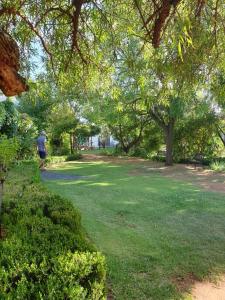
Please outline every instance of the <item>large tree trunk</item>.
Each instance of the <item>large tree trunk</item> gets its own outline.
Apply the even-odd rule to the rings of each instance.
[[[168,166],[172,166],[173,164],[173,140],[174,126],[174,122],[172,121],[170,121],[168,125],[167,124],[164,130],[165,135],[166,151],[166,163],[164,163]]]
[[[15,41],[5,32],[0,30],[0,88],[6,96],[14,96],[28,90],[28,87],[25,81],[25,79],[18,74],[19,66],[19,60],[20,58],[19,53],[19,49]]]

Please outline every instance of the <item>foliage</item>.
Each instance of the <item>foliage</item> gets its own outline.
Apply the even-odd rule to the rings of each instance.
[[[133,157],[137,157],[146,158],[148,157],[148,153],[146,149],[144,148],[138,147],[136,148],[132,151],[130,151],[129,155]]]
[[[94,252],[94,248],[87,238],[81,226],[80,213],[67,201],[46,191],[38,181],[37,166],[31,163],[27,164],[23,163],[10,173],[10,182],[6,188],[5,199],[3,210],[3,219],[4,223],[7,228],[7,239],[0,241],[1,255],[0,261],[1,267],[0,275],[1,289],[0,294],[2,298],[17,299],[41,299],[45,298],[52,299],[61,299],[65,297],[68,299],[76,299],[76,295],[80,299],[104,299],[105,264],[103,257],[98,253]]]
[[[54,163],[52,164],[64,162],[66,158],[65,156],[48,156],[46,159],[46,163]]]
[[[203,116],[199,115],[194,117],[189,116],[187,119],[178,126],[175,132],[174,144],[174,155],[176,160],[192,158],[197,154],[200,154],[207,157],[211,157],[215,154],[218,147],[218,139],[216,131],[216,125],[217,119],[214,114],[210,114],[206,112]]]
[[[6,136],[2,135],[0,137],[0,162],[3,166],[7,168],[10,164],[16,157],[17,152],[18,148],[18,143],[16,139],[14,138],[7,138]]]
[[[3,134],[9,136],[7,137],[12,137],[16,134],[18,126],[18,113],[15,107],[14,103],[9,100],[7,100],[5,101],[0,103],[0,134]]]
[[[143,138],[140,144],[140,147],[146,150],[146,152],[150,155],[158,151],[163,143],[163,135],[161,130],[159,130],[158,126],[157,126],[153,123],[154,124],[150,123],[144,130],[143,134]]]
[[[10,166],[10,165],[15,159],[17,155],[18,147],[18,143],[16,139],[14,138],[7,138],[7,137],[3,135],[1,136],[0,137],[0,181],[3,186],[4,181],[5,181],[8,169]]]
[[[30,159],[35,155],[36,151],[36,139],[38,134],[37,129],[34,124],[32,120],[28,115],[24,114],[20,114],[19,117],[17,133],[17,139],[19,144],[18,159]]]
[[[49,124],[49,119],[51,115],[53,108],[57,105],[58,101],[54,92],[54,89],[51,83],[41,78],[31,85],[29,93],[24,94],[19,97],[19,102],[18,109],[20,113],[28,115],[32,120],[36,128],[40,131],[47,128]]]
[[[52,156],[64,156],[69,155],[71,151],[70,152],[69,143],[65,143],[65,138],[63,141],[63,144],[60,143],[59,145],[58,140],[52,140],[50,141],[51,153]]]
[[[65,161],[73,161],[80,160],[82,158],[82,154],[78,152],[75,152],[71,154],[66,157]]]
[[[87,124],[79,123],[74,132],[74,134],[76,141],[76,147],[77,149],[85,143],[88,139],[88,138],[96,135],[100,133],[100,128],[97,126],[89,124]]]
[[[225,161],[221,161],[217,160],[215,161],[210,164],[210,168],[215,171],[225,171]]]
[[[153,50],[165,46],[164,42],[169,40],[172,45],[174,52],[178,53],[181,60],[185,60],[187,56],[187,49],[196,47],[198,40],[198,29],[203,32],[204,28],[210,37],[210,43],[216,47],[220,44],[223,36],[223,22],[224,16],[223,3],[215,0],[205,2],[192,0],[187,4],[179,0],[175,1],[136,1],[131,0],[124,2],[115,3],[107,0],[103,0],[99,2],[85,0],[68,2],[58,0],[53,3],[49,2],[34,2],[29,0],[21,4],[19,0],[15,0],[13,4],[7,0],[3,0],[0,7],[1,19],[3,29],[7,29],[19,42],[24,55],[27,59],[36,49],[32,42],[38,41],[49,65],[54,66],[54,72],[58,73],[63,70],[70,70],[74,64],[82,63],[87,66],[90,61],[96,64],[104,63],[103,54],[109,52],[109,48],[120,44],[126,37],[138,36],[142,44],[152,45]]]
[[[98,153],[99,155],[108,156],[118,156],[119,154],[119,153],[118,149],[116,148],[102,148],[104,149],[99,149]],[[122,153],[122,151],[120,151],[121,155]]]

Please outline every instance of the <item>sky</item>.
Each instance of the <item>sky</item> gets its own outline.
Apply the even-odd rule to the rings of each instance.
[[[6,100],[6,96],[4,96],[1,92],[0,90],[0,102],[5,101]]]

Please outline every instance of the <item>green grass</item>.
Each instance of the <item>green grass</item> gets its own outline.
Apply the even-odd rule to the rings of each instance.
[[[115,148],[111,147],[102,148],[102,146],[100,149],[96,148],[91,150],[81,150],[80,153],[83,154],[92,154],[101,155],[112,154],[114,152]]]
[[[83,223],[90,236],[101,251],[106,255],[108,266],[108,279],[116,299],[152,299],[156,300],[171,299],[181,299],[186,298],[173,282],[182,282],[191,277],[201,279],[221,273],[225,271],[225,197],[221,194],[203,191],[199,188],[188,183],[163,177],[154,172],[148,175],[136,176],[130,176],[129,171],[134,167],[130,165],[121,165],[99,162],[88,163],[84,162],[75,162],[60,164],[57,169],[61,172],[90,176],[84,180],[70,181],[50,181],[45,184],[55,192],[68,198],[82,211]]]

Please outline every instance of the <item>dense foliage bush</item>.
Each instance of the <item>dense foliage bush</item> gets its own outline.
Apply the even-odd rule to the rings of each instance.
[[[208,114],[201,117],[188,119],[184,122],[179,125],[175,131],[174,138],[174,158],[176,161],[192,159],[197,155],[195,154],[200,154],[208,158],[212,157],[216,154],[219,147],[217,132],[216,127],[216,117],[212,114]]]
[[[74,153],[67,156],[65,161],[74,161],[78,160],[82,158],[82,154],[78,152],[74,152]]]
[[[225,171],[225,157],[219,157],[221,158],[217,158],[210,161],[209,165],[212,170],[217,171]]]
[[[16,136],[18,140],[19,144],[18,159],[22,160],[27,159],[32,159],[35,155],[37,151],[36,148],[36,141],[38,134],[37,128],[35,126],[32,120],[28,115],[24,114],[20,114],[20,118],[19,118],[17,131]]]
[[[45,190],[39,182],[39,175],[36,167],[32,164],[23,164],[17,167],[10,174],[10,183],[6,188],[4,205],[3,210],[3,220],[7,233],[6,238],[0,241],[0,263],[1,267],[0,272],[0,299],[104,299],[105,267],[104,259],[100,254],[96,252],[94,247],[87,237],[81,225],[81,220],[80,213],[75,209],[71,203],[58,196],[52,194]]]
[[[155,155],[151,157],[151,160],[159,162],[165,162],[166,160],[165,156],[161,155]]]
[[[0,103],[0,134],[3,134],[10,138],[14,136],[17,130],[18,126],[18,113],[15,107],[14,103],[9,100],[5,101]]]
[[[100,150],[99,154],[103,156],[117,156],[122,155],[122,152],[124,155],[124,151],[123,153],[122,150],[119,150],[116,148],[104,148]]]
[[[65,162],[66,156],[48,156],[46,159],[46,163],[54,163],[52,164],[56,163]]]
[[[66,145],[58,146],[51,143],[50,144],[51,154],[54,156],[60,156],[69,155],[70,153],[70,149],[68,145]]]
[[[136,149],[130,151],[129,154],[129,156],[135,157],[146,158],[148,157],[148,153],[146,149],[144,148],[139,147],[135,148]]]
[[[211,165],[210,163],[210,168],[215,171],[225,171],[225,162],[220,161],[217,161],[213,162]]]

